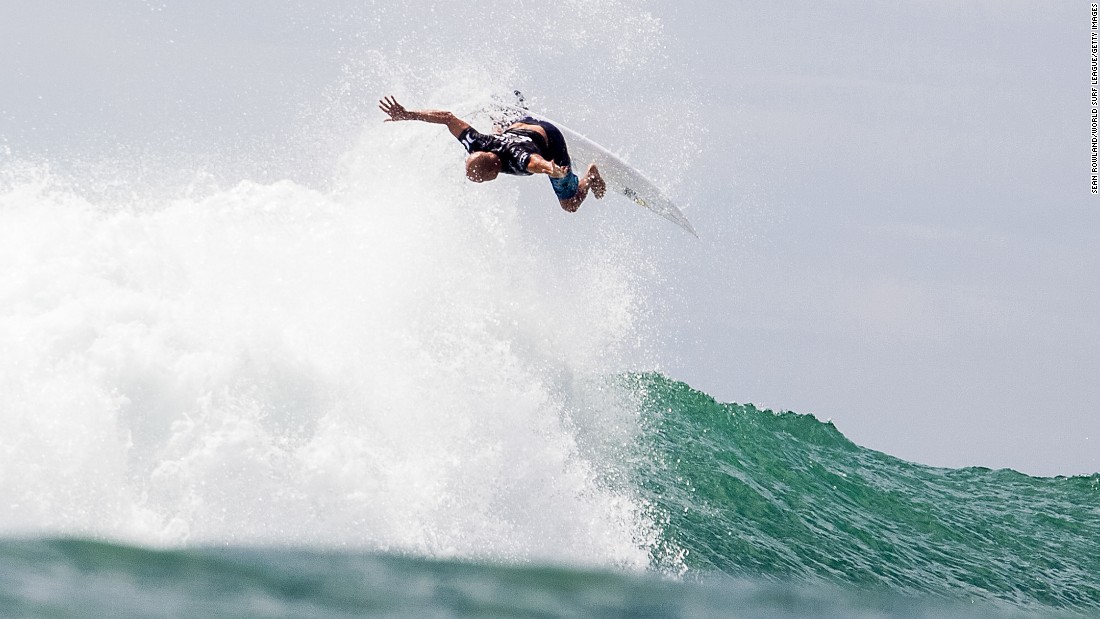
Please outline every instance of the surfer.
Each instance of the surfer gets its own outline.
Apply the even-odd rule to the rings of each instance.
[[[583,178],[578,178],[572,170],[566,143],[561,131],[551,123],[527,116],[510,125],[498,134],[482,134],[449,111],[435,110],[407,110],[392,97],[387,97],[379,101],[379,108],[390,117],[386,122],[412,120],[445,125],[467,150],[466,175],[469,180],[479,183],[494,180],[501,173],[523,176],[546,173],[563,210],[575,212],[587,196],[589,188],[598,200],[605,195],[606,185],[595,163],[589,166]]]

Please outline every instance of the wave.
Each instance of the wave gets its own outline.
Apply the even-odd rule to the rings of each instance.
[[[876,589],[899,594],[987,600],[1037,608],[1099,608],[1100,476],[1040,479],[1009,471],[931,469],[859,447],[814,417],[722,403],[660,375],[623,373],[645,363],[648,326],[643,251],[622,235],[567,252],[538,244],[519,224],[514,187],[472,190],[442,162],[430,168],[413,149],[392,146],[408,137],[383,127],[364,134],[363,169],[387,167],[387,184],[359,181],[325,193],[285,181],[268,185],[246,182],[201,198],[116,206],[97,204],[49,177],[21,178],[0,194],[0,379],[3,391],[2,536],[79,536],[156,546],[248,545],[303,546],[520,563],[574,564]]]
[[[909,594],[1006,601],[1022,606],[1094,609],[1100,605],[1100,506],[1100,476],[1036,478],[1009,470],[930,468],[857,446],[828,424],[808,415],[760,410],[750,405],[721,404],[685,385],[658,375],[636,375],[628,380],[645,397],[646,421],[645,441],[652,456],[645,469],[643,488],[665,521],[663,540],[666,550],[677,550],[691,569],[747,577],[830,583]]]

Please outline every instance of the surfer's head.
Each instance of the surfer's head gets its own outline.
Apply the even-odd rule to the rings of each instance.
[[[494,153],[486,152],[474,152],[467,157],[466,162],[466,175],[469,180],[480,183],[493,180],[498,176],[502,169],[502,163],[500,157]]]

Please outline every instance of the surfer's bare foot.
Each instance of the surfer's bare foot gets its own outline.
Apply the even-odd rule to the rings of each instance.
[[[601,199],[604,197],[606,190],[606,184],[599,172],[598,168],[594,162],[588,168],[586,175],[589,186],[597,199]]]

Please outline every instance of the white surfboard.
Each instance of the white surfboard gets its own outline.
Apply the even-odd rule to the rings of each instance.
[[[496,124],[504,120],[511,121],[526,115],[552,123],[560,130],[566,139],[568,151],[576,174],[582,175],[590,162],[596,163],[609,191],[620,194],[683,228],[697,238],[697,234],[690,223],[673,202],[651,181],[616,155],[594,141],[555,120],[520,107],[496,103],[487,112]]]

